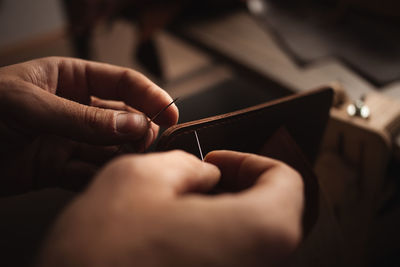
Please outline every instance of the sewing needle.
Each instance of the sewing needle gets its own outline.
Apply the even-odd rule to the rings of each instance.
[[[194,131],[197,143],[201,158],[202,161],[204,161],[204,159],[202,151],[199,140],[198,135],[196,130]]]
[[[173,104],[180,98],[178,97],[176,98],[170,103],[162,109],[154,116],[150,119],[150,122],[152,122],[162,113]]]

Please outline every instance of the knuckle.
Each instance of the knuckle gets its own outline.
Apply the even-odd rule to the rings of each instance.
[[[97,121],[98,114],[98,110],[97,108],[93,108],[86,106],[84,106],[83,111],[83,115],[84,123],[90,126],[91,126],[95,125],[96,119]]]
[[[303,178],[302,177],[300,173],[296,170],[292,168],[289,168],[286,170],[288,174],[287,176],[290,177],[290,183],[297,189],[302,191],[304,188]]]
[[[291,184],[301,188],[303,187],[302,177],[300,173],[298,171],[287,164],[281,161],[277,161],[275,167],[281,174],[282,172],[282,177],[286,177],[287,178],[286,180],[290,181]]]
[[[91,107],[83,105],[83,122],[88,126],[97,130],[102,130],[108,132],[113,132],[115,127],[113,123],[113,113],[108,112],[105,110],[101,108],[95,107]]]

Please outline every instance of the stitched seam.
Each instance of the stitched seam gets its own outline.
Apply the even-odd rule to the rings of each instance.
[[[246,118],[252,117],[259,114],[264,112],[266,110],[264,109],[261,110],[252,112],[251,114],[239,114],[237,118],[225,119],[227,120],[222,119],[223,121],[214,123],[200,127],[201,128],[196,128],[196,131],[200,131],[204,129],[211,128],[222,125],[231,124]],[[190,129],[176,135],[167,142],[165,146],[168,150],[168,148],[173,141],[175,141],[175,139],[179,137],[190,133],[195,131],[192,129]]]
[[[223,121],[196,128],[195,127],[196,131],[200,131],[204,129],[215,127],[221,125],[227,124],[231,124],[245,118],[252,117],[264,112],[270,108],[274,105],[280,103],[284,103],[288,101],[288,100],[292,100],[297,99],[290,96],[289,96],[280,100],[276,100],[269,103],[272,105],[272,106],[262,107],[258,110],[252,110],[250,114],[248,113],[237,114],[237,116],[239,117],[230,119],[222,118]],[[178,134],[173,137],[167,142],[166,143],[164,148],[167,150],[171,143],[175,141],[175,139],[181,136],[185,135],[194,131],[195,130],[187,130],[183,132]],[[316,95],[321,93],[322,89],[319,89],[314,92],[301,94],[297,95],[300,96],[309,96]],[[189,126],[187,127],[191,127],[193,126]]]

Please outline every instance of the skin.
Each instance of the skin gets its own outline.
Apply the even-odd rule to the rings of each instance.
[[[178,121],[178,109],[174,104],[160,115],[154,123],[150,123],[148,118],[153,116],[173,100],[167,93],[141,74],[130,69],[75,59],[63,58],[44,58],[6,67],[0,69],[0,130],[1,140],[0,167],[2,171],[0,194],[22,193],[34,189],[51,186],[60,186],[77,189],[86,183],[96,170],[116,153],[119,144],[129,143],[137,151],[143,150],[152,143],[158,133],[159,125],[170,126]]]
[[[229,151],[214,151],[206,157],[206,163],[189,154],[179,151],[164,153],[157,153],[144,156],[125,156],[111,163],[102,170],[87,191],[75,200],[59,219],[46,243],[39,266],[266,266],[279,266],[285,263],[301,239],[301,216],[303,203],[302,180],[298,173],[282,163],[265,157]],[[221,180],[227,190],[231,186],[240,186],[244,180],[250,179],[253,183],[251,187],[238,193],[222,194],[213,196],[202,194],[209,191]]]
[[[169,95],[142,75],[134,71],[109,65],[67,58],[44,58],[0,69],[1,146],[5,148],[1,153],[2,192],[22,192],[47,186],[74,185],[81,184],[97,173],[85,190],[62,212],[49,233],[37,261],[37,266],[266,266],[281,266],[287,262],[301,239],[301,220],[304,201],[302,179],[298,173],[283,163],[269,158],[231,151],[214,151],[207,155],[204,162],[182,151],[124,155],[104,164],[109,158],[114,156],[117,145],[129,142],[137,145],[137,150],[142,150],[153,141],[158,131],[158,125],[173,125],[178,119],[178,109],[173,105],[152,123],[148,120],[172,100]],[[117,119],[120,114],[131,116],[138,115],[140,119],[128,118],[119,123]],[[210,191],[226,193],[210,195]]]

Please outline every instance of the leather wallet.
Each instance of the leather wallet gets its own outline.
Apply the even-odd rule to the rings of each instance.
[[[305,187],[305,202],[304,225],[307,231],[314,224],[318,213],[318,183],[311,166],[316,158],[321,140],[328,120],[333,98],[333,89],[329,87],[323,87],[315,90],[293,95],[280,99],[233,112],[176,125],[169,128],[162,134],[157,146],[157,150],[162,151],[180,149],[198,156],[200,153],[195,133],[196,133],[204,155],[212,150],[231,150],[258,154],[281,160],[296,169],[303,176]]]

